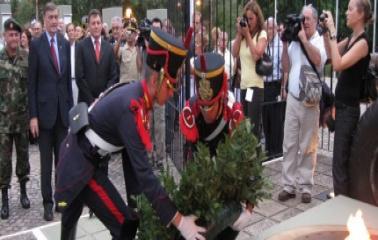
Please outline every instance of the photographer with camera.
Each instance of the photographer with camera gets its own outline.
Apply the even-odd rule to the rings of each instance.
[[[255,70],[257,61],[261,58],[265,51],[267,44],[267,34],[264,28],[264,18],[260,7],[256,1],[250,1],[245,6],[243,12],[243,18],[238,17],[237,22],[237,32],[232,49],[232,53],[235,58],[240,58],[241,66],[241,81],[240,85],[241,91],[241,101],[245,115],[250,119],[253,126],[253,132],[259,140],[261,136],[261,105],[264,101],[264,84],[263,77],[257,74]]]
[[[349,162],[350,152],[354,134],[356,130],[360,115],[360,89],[362,88],[363,76],[366,72],[369,65],[370,58],[368,37],[365,31],[365,27],[372,19],[371,5],[369,0],[350,0],[346,14],[346,23],[348,28],[352,30],[352,34],[347,38],[338,43],[336,39],[336,31],[331,11],[324,11],[324,20],[322,24],[328,31],[325,32],[324,37],[325,45],[334,70],[340,72],[335,93],[335,105],[336,109],[335,130],[333,160],[333,177],[334,191],[336,195],[342,194],[348,196],[349,194],[349,183],[350,179],[349,166]]]
[[[316,160],[318,138],[319,104],[306,104],[303,88],[306,82],[305,69],[311,69],[312,73],[315,74],[310,64],[309,60],[313,62],[318,72],[322,70],[327,58],[323,40],[317,31],[318,12],[312,5],[307,5],[303,7],[301,15],[296,17],[289,15],[286,22],[285,31],[282,38],[283,42],[282,64],[284,72],[289,72],[288,82],[289,80],[286,108],[284,129],[282,183],[284,187],[277,198],[281,201],[285,201],[296,197],[296,183],[297,181],[302,203],[311,203],[311,191],[314,183],[313,176]],[[285,81],[282,86],[287,86]],[[307,51],[307,58],[304,51]],[[290,44],[287,40],[291,40]]]

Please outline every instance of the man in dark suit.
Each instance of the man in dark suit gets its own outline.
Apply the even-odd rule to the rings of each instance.
[[[112,46],[106,41],[101,38],[102,23],[101,14],[97,9],[92,9],[88,15],[88,27],[91,36],[86,38],[79,43],[76,54],[76,80],[79,90],[79,102],[86,102],[89,106],[99,95],[99,94],[112,85],[116,83],[118,78],[115,58]]]
[[[68,42],[61,35],[57,34],[58,20],[58,10],[55,4],[50,2],[45,5],[44,12],[44,25],[46,30],[40,37],[33,40],[30,45],[29,62],[29,77],[28,88],[30,119],[30,130],[34,138],[39,136],[39,144],[41,167],[41,190],[43,199],[44,211],[44,218],[47,222],[53,220],[53,203],[51,180],[53,157],[54,152],[55,167],[57,164],[60,144],[67,134],[68,120],[68,111],[73,106],[70,66],[70,47]]]

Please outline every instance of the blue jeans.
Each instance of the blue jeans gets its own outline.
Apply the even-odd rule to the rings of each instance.
[[[335,131],[334,141],[333,164],[332,172],[333,174],[333,179],[334,191],[336,195],[342,194],[348,196],[349,194],[349,160],[351,152],[351,148],[353,140],[356,130],[360,115],[360,108],[348,106],[342,103],[336,102],[336,108]]]

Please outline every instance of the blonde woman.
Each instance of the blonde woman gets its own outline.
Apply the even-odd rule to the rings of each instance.
[[[349,181],[350,177],[348,171],[350,152],[353,138],[360,116],[360,92],[363,73],[367,70],[370,60],[368,38],[365,29],[366,25],[371,22],[372,18],[371,5],[369,0],[350,0],[346,14],[347,21],[346,22],[348,28],[352,30],[352,34],[347,38],[338,43],[336,40],[336,31],[332,15],[330,11],[323,11],[327,16],[324,21],[324,25],[329,29],[324,38],[326,48],[334,69],[340,73],[335,94],[335,102],[336,110],[334,148],[333,157],[333,181],[335,194],[349,195]]]
[[[264,18],[260,7],[256,1],[250,1],[245,5],[243,13],[243,18],[237,18],[237,32],[232,51],[235,58],[240,57],[241,67],[241,82],[240,86],[241,90],[241,100],[245,115],[250,118],[251,122],[254,126],[253,132],[258,139],[260,139],[261,111],[261,105],[264,100],[264,86],[263,77],[258,75],[255,71],[256,62],[261,58],[267,45],[267,34],[264,28]]]

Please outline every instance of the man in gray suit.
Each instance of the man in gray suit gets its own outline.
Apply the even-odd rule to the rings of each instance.
[[[28,87],[30,122],[30,130],[34,138],[38,136],[40,153],[41,169],[41,190],[43,199],[44,213],[44,218],[47,222],[53,220],[53,196],[51,182],[53,155],[54,152],[55,167],[57,164],[60,145],[67,133],[68,121],[68,111],[73,106],[71,79],[70,54],[70,47],[68,41],[61,35],[57,33],[58,25],[58,11],[57,7],[54,3],[50,2],[45,5],[43,18],[46,31],[42,35],[31,42],[29,57],[29,70],[28,74],[29,78]]]

